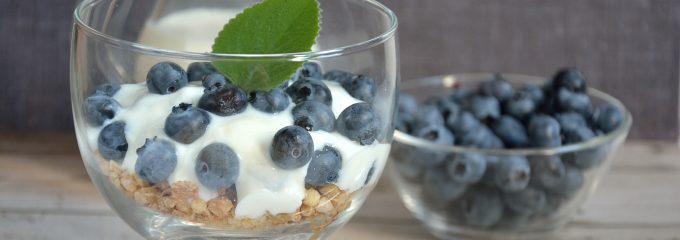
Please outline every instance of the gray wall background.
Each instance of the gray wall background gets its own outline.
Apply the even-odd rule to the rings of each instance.
[[[680,47],[680,1],[673,0],[380,0],[395,11],[401,20],[399,31],[403,80],[407,81],[424,76],[460,72],[497,71],[549,76],[559,67],[574,66],[581,68],[588,77],[592,86],[602,89],[621,99],[632,111],[635,121],[631,136],[639,139],[677,140],[680,129],[679,97]],[[76,1],[0,0],[0,107],[0,132],[31,131],[72,131],[72,126],[68,87],[69,42],[71,27],[71,13]]]

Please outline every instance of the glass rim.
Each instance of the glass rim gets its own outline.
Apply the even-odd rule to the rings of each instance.
[[[632,115],[622,102],[610,95],[595,88],[588,87],[588,95],[597,97],[621,110],[623,115],[623,118],[620,126],[614,130],[606,134],[595,137],[587,141],[578,143],[549,148],[527,148],[505,149],[488,149],[450,145],[436,144],[426,140],[415,137],[395,129],[394,134],[394,141],[400,143],[417,147],[422,147],[439,151],[444,151],[452,153],[474,153],[496,155],[539,155],[544,156],[560,154],[594,148],[614,141],[619,138],[628,134],[633,122]],[[424,82],[432,82],[436,81],[441,82],[445,79],[455,79],[455,76],[492,76],[497,73],[461,73],[459,74],[453,74],[441,75],[423,78],[411,81],[412,83],[403,83],[401,88],[407,87],[424,86]],[[505,73],[500,73],[506,77],[516,78],[541,79],[546,79],[543,77],[533,76],[521,74]]]
[[[321,59],[340,56],[369,49],[384,43],[390,39],[393,38],[398,27],[398,20],[396,14],[390,9],[381,3],[375,0],[362,0],[361,3],[386,15],[390,22],[389,27],[381,33],[366,40],[347,45],[324,50],[290,53],[262,54],[231,54],[204,52],[185,51],[161,48],[117,38],[96,29],[84,21],[82,15],[86,9],[104,0],[83,0],[77,5],[73,14],[74,24],[85,31],[89,35],[103,41],[115,46],[133,49],[133,50],[151,53],[157,55],[179,58],[213,60],[240,59],[292,59],[296,60]]]

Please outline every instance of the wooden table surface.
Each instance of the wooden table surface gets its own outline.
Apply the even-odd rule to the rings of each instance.
[[[123,221],[116,216],[96,191],[85,171],[72,136],[41,134],[24,137],[3,133],[0,137],[0,239],[96,239],[100,240],[117,239],[141,239]],[[601,183],[600,187],[566,228],[561,231],[556,239],[680,240],[680,149],[668,144],[641,142],[629,142],[620,149],[611,170]],[[372,240],[391,239],[433,239],[405,209],[387,179],[383,178],[363,207],[348,225],[333,235],[332,239]]]

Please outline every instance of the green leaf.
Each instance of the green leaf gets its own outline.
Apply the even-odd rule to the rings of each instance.
[[[214,53],[241,54],[267,54],[309,52],[319,32],[319,5],[317,0],[265,0],[245,10],[227,23],[217,37],[212,48]],[[228,60],[213,62],[217,69],[223,74],[229,77],[232,82],[247,91],[260,90],[266,91],[275,88],[290,78],[303,63],[284,59],[258,60],[241,60]]]

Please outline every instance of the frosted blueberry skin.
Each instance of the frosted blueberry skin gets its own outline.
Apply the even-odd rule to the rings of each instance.
[[[104,158],[108,160],[113,160],[121,164],[128,149],[128,143],[125,135],[125,131],[126,123],[122,121],[116,121],[104,127],[100,133],[99,137],[97,142],[100,155]]]
[[[361,102],[351,105],[344,110],[339,116],[335,122],[336,130],[346,137],[363,145],[369,145],[373,143],[377,137],[379,133],[380,120],[378,114],[370,104]]]
[[[297,105],[293,108],[292,113],[294,120],[294,124],[304,128],[308,131],[324,131],[331,132],[334,130],[335,118],[334,114],[329,106],[317,101],[306,101]]]
[[[173,173],[177,165],[177,161],[176,148],[171,142],[155,138],[153,139],[147,139],[144,145],[137,150],[138,158],[135,167],[136,173],[144,180],[153,184],[157,184],[166,181],[169,176]]]
[[[290,105],[290,101],[288,97],[285,93],[282,88],[276,88],[269,91],[257,91],[251,92],[249,97],[249,101],[253,107],[263,112],[272,113],[277,113],[282,111],[286,109]]]
[[[323,103],[331,107],[332,101],[332,95],[330,91],[326,85],[320,80],[311,78],[305,78],[293,82],[291,85],[286,88],[286,93],[291,97],[292,101],[296,104],[306,101],[318,101]]]
[[[211,189],[224,189],[234,185],[239,175],[239,168],[240,162],[237,154],[227,145],[219,143],[214,143],[207,146],[201,150],[196,160],[195,171],[200,182],[205,186]]]
[[[170,62],[160,62],[153,66],[149,71],[147,75],[146,81],[149,92],[164,95],[173,93],[177,91],[188,84],[188,80],[187,73],[178,65],[174,63]]]
[[[164,127],[164,132],[174,140],[181,143],[190,144],[202,136],[203,136],[207,128],[211,121],[210,115],[205,111],[201,109],[193,107],[191,104],[182,103],[177,106],[173,107],[171,113],[166,119]]]
[[[86,121],[90,124],[94,126],[99,126],[103,125],[106,120],[113,119],[116,113],[120,108],[120,104],[116,100],[102,92],[98,91],[95,94],[85,99],[85,111]]]
[[[339,176],[339,172],[342,166],[342,157],[334,147],[326,146],[321,150],[315,151],[311,161],[310,161],[305,179],[305,184],[312,186],[321,186],[337,182]]]
[[[208,62],[194,62],[189,65],[187,69],[188,81],[203,81],[206,76],[219,72],[217,70],[212,63]]]
[[[293,125],[281,129],[274,135],[272,143],[269,150],[270,155],[275,165],[282,169],[288,170],[300,168],[308,163],[311,159],[314,152],[314,143],[312,137],[304,128]]]

